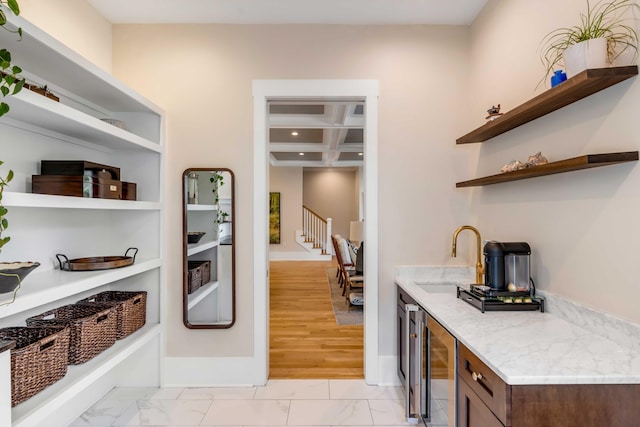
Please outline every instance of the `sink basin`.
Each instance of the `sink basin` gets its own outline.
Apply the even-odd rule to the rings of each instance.
[[[428,292],[433,293],[456,293],[458,285],[464,286],[464,284],[457,282],[434,282],[418,281],[414,281],[414,284],[418,286],[422,289]]]

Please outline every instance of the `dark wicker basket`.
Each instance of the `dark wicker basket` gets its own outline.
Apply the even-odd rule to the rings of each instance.
[[[117,316],[116,327],[116,339],[122,339],[144,326],[146,321],[146,307],[147,291],[105,291],[81,300],[76,303],[81,304],[108,306],[115,306]]]
[[[11,327],[0,329],[0,339],[16,341],[16,347],[11,350],[11,403],[13,407],[28,399],[64,377],[67,371],[69,340],[69,329],[60,327],[52,328],[26,327]]]
[[[195,291],[202,286],[208,283],[211,279],[211,261],[188,261],[188,292],[189,294]]]
[[[116,326],[117,316],[114,307],[82,305],[75,304],[60,307],[26,319],[27,326],[68,326],[70,330],[69,347],[69,364],[82,364],[114,344],[116,340]]]

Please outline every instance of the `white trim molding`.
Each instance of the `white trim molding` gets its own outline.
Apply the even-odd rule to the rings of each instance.
[[[253,179],[254,193],[254,220],[253,224],[254,256],[254,362],[263,366],[254,371],[257,376],[255,384],[265,384],[268,378],[269,293],[268,288],[268,191],[268,126],[267,103],[272,100],[311,98],[318,99],[334,99],[339,98],[360,99],[365,102],[364,167],[364,188],[366,193],[364,210],[365,222],[365,240],[367,244],[367,250],[365,254],[365,265],[370,266],[365,272],[366,287],[365,292],[364,329],[365,353],[365,381],[372,385],[378,384],[380,364],[378,334],[379,327],[378,298],[378,178],[377,138],[378,108],[378,82],[374,80],[254,80],[253,85],[254,109],[254,175]]]

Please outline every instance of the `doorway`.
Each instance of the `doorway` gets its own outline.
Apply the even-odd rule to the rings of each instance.
[[[365,292],[364,327],[364,366],[365,382],[374,385],[378,383],[378,248],[377,231],[378,227],[377,138],[377,106],[378,86],[377,81],[369,80],[256,80],[253,85],[254,109],[254,225],[253,233],[254,247],[254,355],[261,365],[257,367],[264,383],[268,380],[269,354],[269,280],[268,203],[269,197],[268,178],[269,156],[267,144],[268,138],[268,101],[297,98],[333,99],[343,97],[363,99],[366,109],[365,136],[365,148],[364,155],[367,160],[364,169],[364,186],[368,194],[364,206],[364,216],[366,220],[364,234],[367,245],[365,264],[372,267],[366,269],[365,276],[366,288]]]

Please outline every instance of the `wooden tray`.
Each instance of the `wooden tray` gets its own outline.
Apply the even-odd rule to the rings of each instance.
[[[55,254],[60,266],[60,270],[69,271],[88,271],[109,269],[125,267],[133,264],[138,251],[138,248],[128,248],[124,256],[113,256],[89,257],[73,259],[69,260],[68,257],[62,254]],[[135,250],[133,257],[127,255],[130,250]]]

